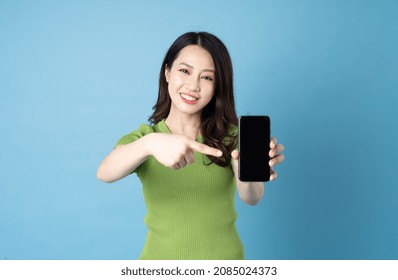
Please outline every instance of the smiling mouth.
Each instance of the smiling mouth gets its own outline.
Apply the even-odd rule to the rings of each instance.
[[[182,93],[179,94],[185,99],[189,101],[196,101],[200,98],[197,98],[193,96]]]

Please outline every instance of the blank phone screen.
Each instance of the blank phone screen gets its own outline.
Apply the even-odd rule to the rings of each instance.
[[[269,161],[270,159],[269,155],[270,147],[269,148],[270,140],[270,120],[268,116],[241,116],[239,119],[239,179],[242,181],[269,181],[270,173]]]

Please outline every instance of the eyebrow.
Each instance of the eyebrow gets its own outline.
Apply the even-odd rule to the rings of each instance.
[[[182,62],[177,65],[184,65],[190,68],[194,69],[194,67],[184,62]],[[215,73],[216,72],[212,69],[204,69],[201,71],[211,72]]]

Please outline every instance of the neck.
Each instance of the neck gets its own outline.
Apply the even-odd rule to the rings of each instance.
[[[171,133],[175,134],[179,134],[187,136],[195,140],[199,136],[200,132],[200,125],[201,123],[199,114],[195,115],[180,114],[177,116],[170,111],[170,112],[165,121],[166,124],[171,132]]]

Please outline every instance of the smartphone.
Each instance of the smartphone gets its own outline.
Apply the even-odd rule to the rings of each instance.
[[[241,116],[239,119],[239,125],[238,129],[239,133],[238,139],[239,159],[239,180],[243,181],[252,182],[260,181],[263,182],[269,181],[270,177],[270,168],[269,163],[270,159],[269,155],[270,147],[270,118],[267,116]]]

